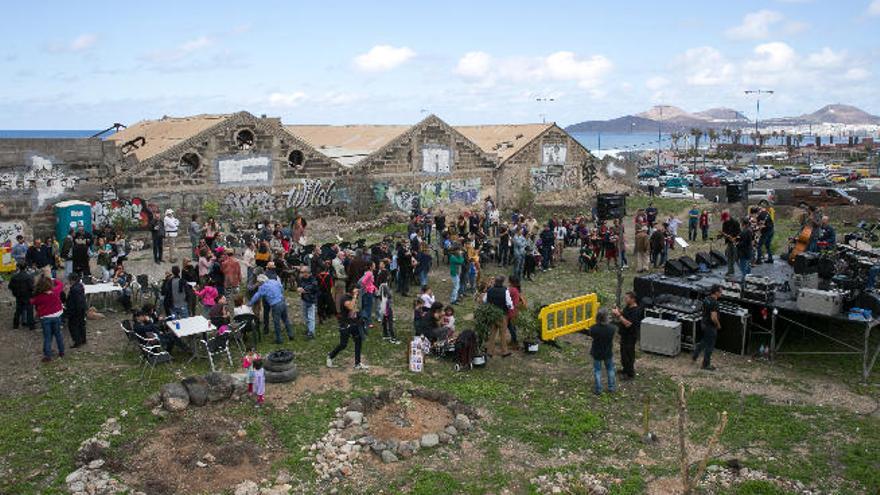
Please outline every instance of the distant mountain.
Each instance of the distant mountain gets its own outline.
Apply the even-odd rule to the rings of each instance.
[[[686,131],[692,128],[744,127],[751,125],[752,121],[745,115],[735,110],[727,108],[714,108],[694,113],[670,105],[654,106],[643,112],[607,120],[584,121],[566,127],[567,132],[603,132],[616,133],[639,132],[656,132],[659,126],[664,132]],[[836,104],[826,106],[812,113],[799,116],[762,120],[761,125],[799,125],[823,123],[831,123],[855,125],[875,124],[880,126],[880,117],[872,115],[858,108],[848,105]]]

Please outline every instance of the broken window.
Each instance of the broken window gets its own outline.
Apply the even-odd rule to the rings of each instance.
[[[237,132],[235,138],[236,143],[239,149],[244,150],[248,150],[254,147],[255,138],[253,132],[247,129],[244,129]]]
[[[292,150],[288,156],[288,162],[289,166],[294,167],[299,167],[303,165],[304,159],[304,154],[299,150]]]
[[[186,153],[181,157],[179,162],[179,166],[184,172],[188,174],[192,174],[199,170],[201,164],[201,160],[199,156],[195,153]]]

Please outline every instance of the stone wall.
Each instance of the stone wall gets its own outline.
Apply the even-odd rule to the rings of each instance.
[[[84,199],[96,195],[121,159],[116,147],[111,143],[96,139],[0,139],[0,213],[4,222],[19,222],[29,225],[33,230],[24,233],[29,237],[35,232],[40,235],[47,235],[54,230],[54,216],[53,205],[66,199]]]

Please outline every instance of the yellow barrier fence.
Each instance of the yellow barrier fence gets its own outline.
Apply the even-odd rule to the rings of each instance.
[[[580,331],[594,325],[599,304],[596,292],[586,295],[548,305],[541,310],[539,314],[541,322],[541,332],[542,340],[552,340],[560,336]]]

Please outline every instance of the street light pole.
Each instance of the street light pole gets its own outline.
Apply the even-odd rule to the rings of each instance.
[[[757,165],[757,157],[759,150],[760,143],[759,124],[760,100],[760,95],[765,94],[774,94],[775,90],[769,90],[758,89],[754,90],[745,90],[746,95],[753,94],[757,96],[756,101],[755,137],[755,151],[753,165]]]

